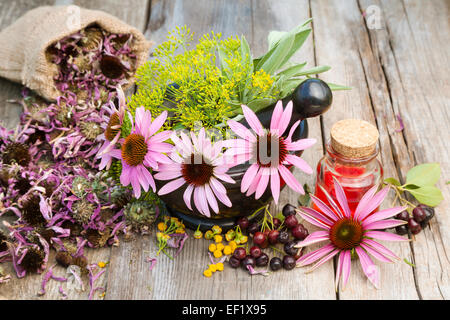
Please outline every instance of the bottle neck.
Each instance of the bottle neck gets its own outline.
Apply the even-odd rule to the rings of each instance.
[[[333,164],[337,164],[352,167],[358,167],[365,166],[375,160],[379,152],[378,145],[372,153],[364,157],[352,158],[346,157],[334,150],[330,141],[326,145],[326,156],[327,160]]]

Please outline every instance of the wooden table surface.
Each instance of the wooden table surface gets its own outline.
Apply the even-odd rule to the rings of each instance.
[[[250,276],[242,270],[228,268],[206,279],[202,274],[208,263],[207,249],[208,241],[189,238],[181,254],[172,262],[163,255],[159,256],[156,267],[150,272],[146,257],[156,255],[155,235],[136,237],[135,241],[123,242],[117,247],[88,250],[90,262],[109,261],[106,272],[96,284],[106,288],[105,299],[450,299],[449,270],[450,217],[449,212],[450,186],[445,183],[450,179],[450,78],[449,74],[450,32],[449,26],[450,0],[399,0],[347,0],[343,1],[311,0],[89,0],[64,1],[44,0],[0,1],[0,31],[29,10],[40,5],[73,4],[106,11],[136,27],[158,44],[163,41],[167,32],[177,26],[187,25],[199,35],[213,30],[227,36],[245,34],[254,55],[261,55],[267,48],[266,36],[270,30],[288,30],[309,18],[313,17],[313,32],[305,45],[294,58],[299,62],[308,61],[308,65],[331,65],[332,69],[319,77],[323,80],[352,86],[354,90],[335,92],[331,109],[323,117],[310,120],[310,136],[318,139],[319,143],[304,153],[304,157],[313,167],[323,155],[323,142],[328,139],[330,126],[338,120],[346,118],[360,118],[375,124],[380,132],[381,159],[384,165],[386,177],[392,176],[404,181],[407,170],[417,164],[428,162],[441,162],[442,174],[438,187],[442,189],[445,199],[436,210],[436,216],[428,227],[408,243],[390,243],[389,248],[415,265],[413,267],[402,261],[392,264],[376,262],[381,272],[381,288],[377,290],[368,283],[357,261],[352,261],[352,271],[347,290],[336,292],[334,288],[335,264],[331,260],[310,274],[304,268],[276,272],[268,277]],[[43,275],[33,275],[18,280],[12,270],[7,267],[13,278],[10,282],[0,286],[0,299],[59,299],[58,282],[50,280],[46,296],[37,297]],[[21,110],[6,100],[19,98],[21,86],[0,78],[0,118],[10,129],[16,125]],[[279,206],[272,206],[275,211],[288,202],[295,204],[298,197],[292,190],[284,189]],[[70,299],[86,299],[89,293],[66,289]],[[297,178],[312,185],[315,178],[296,171]],[[396,131],[399,125],[395,115],[401,115],[406,128],[401,132]],[[379,26],[375,18],[372,12],[379,13]],[[65,270],[56,268],[56,273],[61,276]]]

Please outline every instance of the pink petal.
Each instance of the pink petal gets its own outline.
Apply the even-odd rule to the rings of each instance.
[[[339,219],[338,218],[334,212],[320,199],[315,196],[316,195],[311,194],[310,197],[312,202],[316,205],[323,215],[324,215],[332,221],[336,221]]]
[[[191,204],[191,199],[192,193],[194,189],[194,186],[190,184],[189,184],[186,189],[183,195],[183,198],[186,205],[191,211],[193,210]]]
[[[247,191],[246,196],[248,196],[252,194],[256,191],[258,185],[261,178],[261,175],[262,169],[260,169],[255,176],[255,177],[251,183]]]
[[[292,137],[295,131],[301,122],[301,120],[296,121],[293,125],[292,125],[287,138],[286,141],[290,143],[292,139]]]
[[[344,215],[339,207],[331,196],[325,189],[324,187],[319,184],[318,185],[318,186],[326,197],[332,209],[333,211],[334,209],[334,214],[339,218],[343,218],[344,216]]]
[[[259,167],[257,163],[254,163],[248,168],[244,175],[242,179],[241,186],[241,192],[244,193],[247,191],[252,182],[255,178],[257,174]]]
[[[278,171],[279,171],[281,176],[289,187],[295,191],[303,195],[305,193],[303,188],[293,175],[285,166],[281,165],[278,167]]]
[[[162,171],[160,171],[154,175],[155,178],[159,180],[171,180],[177,178],[181,176],[181,172],[179,171],[171,170],[165,171],[167,170],[161,170],[161,168],[158,169]]]
[[[282,100],[278,101],[273,111],[271,120],[270,129],[271,131],[279,128],[279,122],[283,113]],[[279,133],[279,135],[282,135],[282,133]]]
[[[149,129],[149,136],[150,136],[157,132],[163,125],[166,120],[168,115],[167,111],[163,111],[151,124],[150,128]]]
[[[249,108],[245,105],[242,105],[242,108],[244,116],[247,122],[257,135],[261,135],[264,133],[263,128],[259,120],[254,112]]]
[[[381,244],[371,239],[365,239],[364,238],[363,243],[370,246],[379,252],[386,256],[390,258],[397,259],[399,260],[400,258],[394,253],[390,250],[385,247]]]
[[[299,157],[294,155],[288,154],[286,157],[286,161],[287,161],[291,164],[300,169],[307,174],[312,174],[313,172],[313,170],[306,161]]]
[[[156,152],[164,153],[165,152],[171,152],[174,148],[174,146],[170,144],[161,142],[155,142],[153,143],[149,143],[148,146],[148,150],[150,150]]]
[[[377,221],[369,223],[367,223],[363,222],[363,225],[364,229],[369,230],[387,229],[396,227],[397,226],[407,224],[407,222],[403,220],[389,219],[387,220]]]
[[[194,191],[198,189],[198,198],[204,214],[208,217],[210,217],[210,212],[209,208],[206,194],[204,186],[198,186],[200,187],[196,187]]]
[[[288,151],[295,151],[304,150],[312,146],[316,143],[317,140],[312,138],[310,139],[301,139],[294,142],[288,142],[286,147]]]
[[[252,134],[250,130],[240,123],[237,122],[233,120],[228,120],[227,123],[231,130],[240,137],[253,143],[257,142],[256,141],[256,137]]]
[[[343,211],[345,216],[347,217],[351,217],[351,213],[350,209],[348,205],[348,201],[344,191],[337,179],[334,177],[333,176],[335,190],[337,199],[339,204]]]
[[[255,199],[259,199],[262,195],[266,189],[268,185],[270,176],[270,169],[264,168],[262,168],[261,171],[261,176],[260,180],[256,189],[255,198]]]
[[[392,260],[386,257],[382,254],[376,250],[369,246],[364,244],[365,243],[360,243],[361,247],[365,249],[368,253],[372,255],[373,257],[382,262],[390,263],[394,262]]]
[[[379,288],[379,279],[380,281],[378,267],[376,267],[371,259],[363,249],[359,247],[356,247],[355,249],[359,257],[359,258],[363,271],[366,275],[370,282],[377,288]]]
[[[134,173],[130,178],[131,183],[134,193],[134,194],[136,198],[140,198],[141,192],[141,187],[138,176],[140,175],[135,171],[135,175]]]
[[[402,207],[397,207],[386,209],[379,211],[375,212],[364,220],[363,221],[363,225],[373,223],[371,222],[379,221],[385,219],[390,218],[407,209],[407,205]]]
[[[205,194],[208,202],[215,213],[218,213],[219,211],[218,204],[216,199],[208,183],[204,186],[205,190]]]
[[[122,162],[122,170],[120,178],[120,181],[123,186],[128,186],[130,183],[131,182],[130,178],[132,174],[132,171],[131,167],[126,164],[127,163]]]
[[[376,194],[374,196],[370,202],[364,207],[359,216],[359,220],[363,220],[368,216],[376,209],[378,208],[386,197],[388,193],[390,188],[389,187],[385,187],[380,191]]]
[[[210,183],[211,188],[214,193],[219,201],[220,201],[225,205],[229,207],[233,206],[230,200],[227,196],[225,187],[217,180],[213,178],[211,178],[209,183]]]
[[[204,214],[201,202],[200,203],[199,192],[199,188],[194,188],[194,204],[197,209],[200,213]]]
[[[378,188],[378,185],[375,185],[365,193],[359,202],[357,207],[355,210],[354,214],[354,218],[357,220],[361,220],[359,217],[364,208],[371,200],[376,192]]]
[[[335,279],[335,291],[338,292],[339,281],[342,273],[343,261],[343,252],[345,252],[345,250],[341,252],[338,257],[337,265]]]
[[[162,131],[164,132],[160,132],[151,137],[150,137],[148,141],[151,143],[159,143],[163,142],[167,140],[173,136],[173,132],[171,131]]]
[[[278,135],[283,135],[283,134],[286,130],[290,122],[292,115],[293,104],[292,101],[289,101],[286,107],[283,112],[278,124]]]
[[[273,198],[276,204],[278,203],[280,192],[280,178],[278,172],[279,171],[275,168],[271,168],[271,172],[270,185]]]
[[[329,240],[329,232],[327,231],[315,231],[310,234],[302,241],[297,244],[296,247],[303,247],[308,246],[315,243],[327,240]]]
[[[174,191],[175,190],[179,188],[186,182],[184,178],[181,177],[166,184],[158,191],[158,195],[164,195]]]
[[[342,259],[342,277],[341,275],[342,281],[342,290],[345,290],[351,271],[351,255],[350,250],[343,250],[340,255],[340,259]]]
[[[314,270],[328,261],[332,258],[337,254],[339,253],[339,249],[334,249],[334,250],[324,257],[313,266],[308,272],[310,272]]]
[[[411,241],[407,238],[406,238],[399,236],[399,235],[387,232],[379,231],[368,231],[363,235],[366,237],[372,238],[380,240],[389,241]]]
[[[304,255],[297,260],[297,264],[300,266],[305,266],[310,264],[316,261],[329,253],[335,249],[334,245],[330,244],[328,244],[323,247]]]
[[[329,230],[334,223],[324,216],[319,212],[313,209],[305,207],[300,207],[298,210],[299,215],[304,219],[306,220],[312,224],[327,230]]]

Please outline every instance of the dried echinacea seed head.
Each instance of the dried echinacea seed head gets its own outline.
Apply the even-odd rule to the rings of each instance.
[[[95,209],[93,204],[83,199],[83,200],[76,201],[72,206],[72,210],[73,214],[72,216],[75,220],[81,224],[88,224],[90,221],[93,214],[94,209]]]
[[[103,74],[104,75],[108,78],[113,79],[117,79],[121,77],[125,72],[125,68],[123,64],[121,62],[119,58],[112,56],[104,55],[100,61],[100,69]]]
[[[72,260],[73,260],[72,256],[66,251],[58,251],[55,257],[56,262],[60,265],[67,268],[68,266],[72,264]]]
[[[19,191],[19,194],[23,195],[27,193],[31,188],[32,187],[30,182],[28,179],[20,177],[21,178],[18,178],[14,185],[15,189]]]
[[[22,166],[27,166],[31,160],[31,157],[28,150],[29,149],[25,144],[21,143],[14,142],[6,145],[2,155],[4,165],[5,164],[9,164],[16,163]]]
[[[87,229],[85,233],[85,237],[91,245],[97,248],[104,247],[110,237],[110,230],[106,229],[103,231],[101,231],[93,229]]]
[[[32,195],[32,196],[25,200],[22,205],[22,219],[26,222],[32,226],[40,226],[46,223],[46,221],[42,214],[40,210],[40,198],[36,195]]]
[[[4,251],[8,250],[8,247],[6,242],[8,238],[7,237],[1,230],[0,232],[0,252],[4,252]]]
[[[43,251],[35,248],[30,248],[25,255],[20,264],[20,266],[28,272],[37,272],[42,266],[44,262],[44,259],[45,255]]]
[[[94,141],[102,132],[103,131],[99,124],[95,122],[82,122],[80,126],[81,130],[81,131],[85,137],[89,140]]]

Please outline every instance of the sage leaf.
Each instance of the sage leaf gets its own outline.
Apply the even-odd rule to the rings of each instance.
[[[437,206],[443,199],[443,196],[441,192],[437,187],[431,186],[422,186],[416,189],[408,189],[408,192],[412,194],[420,203],[433,207]]]
[[[303,62],[305,63],[295,65],[288,68],[278,73],[278,76],[283,76],[286,78],[290,78],[298,74],[303,69],[306,64],[306,62]]]
[[[341,85],[327,82],[328,85],[332,91],[345,90],[351,90],[352,88],[353,87]]]
[[[401,184],[397,179],[390,177],[392,178],[388,178],[384,180],[385,183],[390,184],[396,186],[401,186]]]
[[[302,76],[306,75],[317,74],[327,71],[332,68],[329,66],[317,66],[317,67],[310,68],[312,69],[302,71],[295,74],[292,76]]]
[[[406,178],[406,184],[413,184],[419,186],[432,186],[436,184],[439,180],[440,176],[440,167],[439,163],[424,163],[426,164],[421,164],[414,167],[408,171]]]

